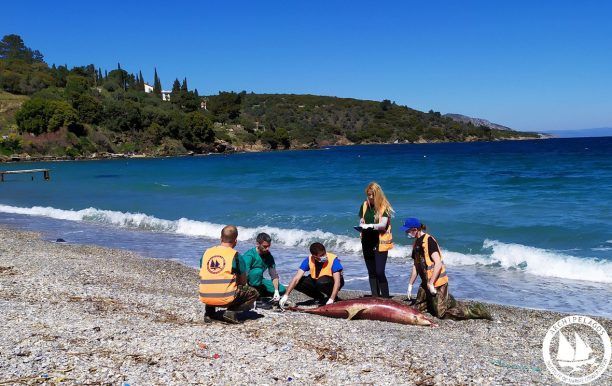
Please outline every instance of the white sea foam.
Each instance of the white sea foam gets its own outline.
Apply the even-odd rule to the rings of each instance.
[[[520,270],[534,275],[577,280],[612,283],[612,262],[600,259],[579,257],[518,244],[505,243],[494,240],[484,240],[482,254],[467,254],[443,250],[445,261],[449,266],[458,265],[479,265]],[[137,229],[166,232],[217,239],[224,225],[182,218],[176,221],[160,219],[146,214],[103,210],[92,208],[77,210],[65,210],[48,207],[34,207],[28,208],[0,205],[0,212],[26,215],[41,216],[70,221],[84,221]],[[269,233],[275,242],[284,246],[306,248],[313,242],[318,241],[326,245],[329,249],[339,253],[357,255],[361,255],[361,246],[359,238],[336,234],[320,230],[308,231],[297,229],[285,229],[268,226],[260,227],[239,227],[239,241],[253,240],[259,232]],[[411,246],[396,245],[390,252],[390,258],[406,258],[411,253]]]
[[[345,281],[346,283],[354,281],[368,281],[368,276],[363,276],[359,277],[345,278]]]
[[[507,269],[517,269],[533,275],[585,281],[612,283],[612,262],[602,259],[578,257],[519,244],[505,243],[499,241],[486,239],[483,244],[483,249],[487,254],[471,255],[448,252],[445,260],[451,265],[472,265],[477,264],[481,265],[496,266]]]

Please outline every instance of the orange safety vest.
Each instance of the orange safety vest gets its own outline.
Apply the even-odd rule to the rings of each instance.
[[[309,257],[309,264],[311,278],[315,280],[319,279],[319,277],[324,276],[328,276],[333,277],[332,267],[334,262],[337,258],[335,254],[327,252],[327,261],[323,265],[318,275],[316,275],[315,258],[312,256]]]
[[[379,240],[378,251],[383,252],[387,251],[393,248],[394,246],[392,239],[391,224],[391,219],[389,216],[387,226],[385,230],[379,231]],[[365,215],[366,211],[369,206],[367,199],[363,204],[362,209],[362,218],[365,222]],[[376,217],[375,215],[375,221],[377,221],[381,218],[385,211],[381,211]]]
[[[216,246],[206,250],[202,259],[202,266],[200,270],[199,298],[201,302],[211,306],[224,306],[232,302],[235,298],[237,289],[236,276],[232,271],[233,261],[239,253],[232,248],[224,246]]]
[[[423,248],[426,267],[426,271],[428,280],[432,277],[434,269],[434,263],[430,255],[428,248],[428,239],[431,237],[437,242],[431,235],[425,234],[422,241],[422,248]],[[441,252],[439,252],[442,265],[440,273],[437,279],[434,283],[434,287],[439,287],[443,285],[448,283],[448,275],[447,277],[445,266]],[[416,240],[415,243],[416,246]]]

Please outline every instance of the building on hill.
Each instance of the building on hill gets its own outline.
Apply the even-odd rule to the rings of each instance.
[[[163,101],[170,101],[170,99],[172,91],[168,90],[162,90],[161,95]],[[144,85],[144,91],[147,93],[152,93],[154,90],[153,86],[152,86],[145,82]]]

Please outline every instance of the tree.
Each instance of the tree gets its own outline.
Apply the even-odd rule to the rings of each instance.
[[[161,82],[159,78],[155,67],[154,74],[154,79],[153,92],[160,97],[161,97],[162,89]]]
[[[219,92],[219,95],[210,99],[210,108],[215,117],[221,122],[225,122],[233,120],[240,116],[240,112],[242,99],[242,95],[234,92]]]
[[[108,77],[110,80],[114,80],[123,90],[127,90],[128,80],[129,75],[128,74],[125,70],[119,69],[115,69],[117,70],[112,70],[109,74],[108,72]]]
[[[22,131],[29,132],[37,135],[46,132],[52,132],[64,126],[70,129],[76,127],[78,118],[77,113],[67,101],[47,100],[34,98],[26,101],[15,115],[15,119],[18,126]]]
[[[176,80],[173,83],[172,90],[172,94],[177,94],[181,91],[181,87],[180,83],[178,79],[174,79]]]
[[[380,106],[383,111],[387,111],[391,108],[392,104],[390,100],[386,99],[381,102]]]
[[[139,89],[137,90],[141,91],[145,91],[144,82],[145,84],[142,74],[142,73],[139,69],[139,81],[138,83]]]
[[[33,50],[25,46],[23,39],[18,35],[13,34],[9,35],[5,35],[0,42],[0,59],[14,59],[23,60],[28,63],[43,62],[43,55],[37,50]]]
[[[70,75],[67,77],[67,81],[65,89],[65,93],[68,98],[73,102],[77,100],[81,95],[89,91],[89,82],[85,77],[77,75]]]
[[[88,94],[82,94],[73,104],[76,109],[78,113],[79,121],[93,124],[98,123],[101,117],[102,111],[102,106],[100,102],[95,98]]]
[[[180,89],[181,91],[186,93],[187,91],[188,93],[187,80],[185,77],[184,79]]]
[[[197,111],[187,114],[186,121],[183,130],[180,130],[180,136],[184,146],[188,149],[196,149],[199,144],[213,142],[215,137],[213,129],[212,130],[213,125],[209,118],[199,111]]]

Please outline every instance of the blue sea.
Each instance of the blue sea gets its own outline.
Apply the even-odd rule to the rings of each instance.
[[[372,180],[380,183],[397,213],[393,223],[396,248],[391,251],[386,271],[392,293],[405,293],[410,270],[411,243],[399,229],[404,217],[418,217],[439,241],[450,278],[450,291],[457,297],[525,307],[612,317],[612,174],[612,137],[478,143],[410,144],[333,147],[314,150],[148,159],[129,159],[16,164],[1,164],[0,170],[51,168],[51,181],[43,181],[41,176],[11,175],[0,186],[0,222],[13,228],[40,231],[47,240],[65,239],[68,243],[92,244],[135,251],[145,256],[177,260],[195,268],[204,249],[214,245],[224,224],[239,225],[239,251],[253,247],[255,234],[264,231],[273,235],[273,253],[283,282],[288,282],[313,241],[320,241],[341,257],[345,269],[346,289],[369,290],[367,275],[354,225],[358,225],[358,210],[365,197],[364,188]]]

